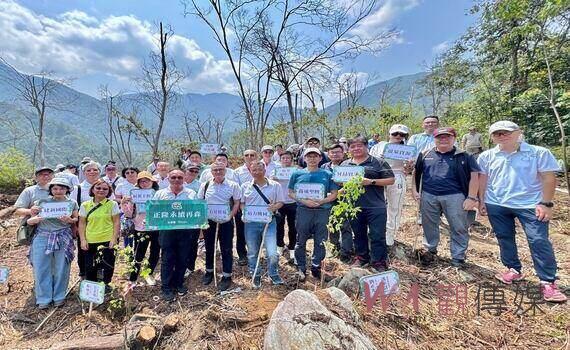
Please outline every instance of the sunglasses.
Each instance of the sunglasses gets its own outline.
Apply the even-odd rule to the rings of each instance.
[[[498,136],[496,137],[505,136],[509,136],[514,132],[510,131],[496,131],[498,132],[493,132],[493,136]]]
[[[395,132],[397,133],[392,133],[391,136],[395,137],[399,136],[401,137],[405,137],[408,135],[404,133]]]
[[[255,157],[255,154],[246,154],[243,156],[248,157]]]
[[[109,171],[116,171],[116,168],[114,167],[107,167],[106,170]]]
[[[197,170],[188,170],[189,173],[199,173],[199,171]]]
[[[170,176],[169,179],[176,180],[183,180],[183,177],[181,176]]]

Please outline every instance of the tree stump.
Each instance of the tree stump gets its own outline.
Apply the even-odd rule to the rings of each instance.
[[[136,337],[137,341],[143,344],[148,344],[153,341],[156,337],[157,331],[156,333],[156,329],[153,326],[149,325],[144,325],[144,326],[140,328],[138,333]]]
[[[171,332],[175,330],[176,330],[180,321],[179,317],[175,314],[169,314],[164,321],[164,331]]]

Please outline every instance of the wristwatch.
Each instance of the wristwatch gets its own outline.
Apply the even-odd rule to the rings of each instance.
[[[376,185],[376,180],[372,180],[371,183],[371,185]]]
[[[554,205],[554,203],[552,202],[542,202],[542,201],[537,204],[542,205],[548,208],[552,208]]]
[[[471,196],[467,196],[467,199],[473,200],[474,201],[479,202],[479,199],[477,197]]]

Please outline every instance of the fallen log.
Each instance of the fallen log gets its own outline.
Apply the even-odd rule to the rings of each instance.
[[[0,219],[4,219],[13,214],[17,208],[15,206],[11,206],[0,210]]]
[[[124,339],[122,334],[112,334],[114,335],[92,337],[72,340],[60,343],[51,347],[50,350],[79,350],[83,349],[88,350],[109,350],[124,349]]]

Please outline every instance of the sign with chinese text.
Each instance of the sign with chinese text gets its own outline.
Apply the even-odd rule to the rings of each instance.
[[[219,153],[220,146],[218,145],[220,144],[214,144],[202,143],[200,147],[200,153],[205,154],[215,154]]]
[[[105,288],[105,284],[101,282],[96,282],[84,280],[80,284],[80,292],[79,294],[80,300],[91,303],[97,304],[101,304],[104,302]]]
[[[326,195],[325,192],[325,188],[323,184],[315,183],[296,183],[294,189],[297,200],[306,199],[324,199]]]
[[[273,217],[273,213],[269,210],[267,205],[249,205],[244,207],[243,217],[243,221],[245,222],[270,223]]]
[[[146,201],[151,200],[155,192],[153,189],[131,189],[130,194],[132,198],[134,203],[136,204],[137,212],[137,213],[141,213],[146,211]]]
[[[380,273],[361,277],[359,281],[361,291],[364,291],[365,288],[369,288],[370,295],[375,295],[379,286],[383,281],[384,285],[384,295],[398,294],[399,290],[399,276],[397,272],[393,271],[388,271]],[[361,294],[365,296],[365,293]]]
[[[208,204],[208,219],[218,223],[224,223],[229,221],[230,219],[231,212],[230,207],[228,204]]]
[[[39,216],[43,218],[58,218],[62,216],[67,216],[71,215],[73,207],[73,202],[69,201],[57,201],[55,202],[45,202],[40,204],[40,211]]]
[[[280,167],[275,169],[274,169],[272,175],[274,179],[279,180],[289,180],[291,177],[292,173],[296,171],[298,169],[294,167]]]
[[[360,166],[338,166],[333,169],[333,181],[340,183],[344,183],[348,181],[352,178],[356,176],[364,176],[364,167]]]
[[[384,158],[395,160],[408,160],[412,159],[416,157],[416,150],[415,146],[391,143],[387,143],[384,148],[383,153]]]
[[[206,201],[202,200],[151,200],[146,203],[147,214],[146,217],[146,226],[147,230],[163,230],[186,229],[197,229],[201,228],[207,224],[208,211]]]
[[[9,268],[7,267],[0,267],[0,284],[4,284],[7,282],[9,275]]]

